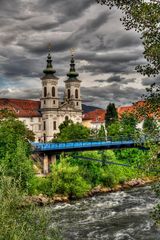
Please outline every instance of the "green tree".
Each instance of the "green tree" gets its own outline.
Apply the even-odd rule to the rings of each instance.
[[[144,119],[143,128],[144,133],[146,134],[153,135],[151,134],[155,135],[153,134],[158,133],[158,127],[156,122],[152,117],[148,117]]]
[[[70,198],[77,197],[79,197],[78,198],[83,196],[87,193],[86,192],[90,190],[90,186],[83,178],[80,173],[80,170],[78,166],[74,166],[70,164],[70,157],[63,159],[62,157],[60,163],[56,164],[52,166],[52,171],[49,177],[51,184],[51,192],[52,194],[56,193],[60,194],[64,194],[70,197]]]
[[[65,120],[64,122],[60,124],[59,129],[61,133],[62,131],[62,130],[72,124],[73,124],[73,121],[69,119],[70,120]]]
[[[123,132],[122,131],[122,127],[119,121],[117,121],[113,123],[108,126],[107,131],[107,139],[110,140],[117,140],[121,138]]]
[[[120,20],[122,20],[126,30],[135,29],[136,31],[141,33],[142,42],[144,47],[144,56],[148,63],[145,65],[136,67],[137,71],[143,74],[147,74],[148,76],[158,74],[160,70],[160,34],[159,30],[160,14],[160,6],[159,1],[151,0],[149,2],[144,0],[136,0],[132,1],[128,0],[95,0],[99,3],[103,5],[104,4],[110,7],[111,8],[115,6],[120,9],[121,9],[124,14],[125,14],[123,18]]]
[[[101,140],[105,140],[106,134],[105,129],[103,125],[102,124],[98,132],[98,138]]]
[[[1,166],[4,170],[6,175],[11,176],[17,179],[21,179],[21,185],[26,191],[29,187],[29,183],[32,178],[34,174],[33,169],[33,164],[31,160],[30,159],[31,148],[29,142],[28,144],[28,139],[32,139],[33,135],[31,136],[29,131],[22,122],[12,117],[11,117],[1,120],[0,123],[0,160],[1,160],[0,164]]]
[[[62,128],[61,127],[60,133],[58,133],[57,141],[63,141],[61,142],[70,141],[77,141],[81,140],[88,139],[90,135],[90,130],[86,127],[85,127],[79,123],[75,123],[71,122],[70,123]]]
[[[138,122],[136,115],[137,114],[131,113],[124,113],[121,118],[120,121],[122,132],[121,134],[124,136],[131,138],[136,137],[138,133],[138,131],[136,127]]]
[[[118,114],[114,103],[109,103],[109,105],[107,107],[105,117],[105,124],[107,129],[109,125],[110,125],[116,121],[117,121],[118,117]]]

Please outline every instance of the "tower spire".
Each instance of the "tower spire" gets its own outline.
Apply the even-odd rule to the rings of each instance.
[[[71,53],[71,57],[70,68],[69,72],[67,74],[68,78],[69,76],[68,80],[79,80],[76,78],[80,75],[76,72],[75,66],[75,62],[74,57],[75,49],[71,48],[73,49],[70,49]]]
[[[42,71],[46,74],[44,75],[54,75],[55,71],[56,72],[53,68],[52,64],[51,49],[51,43],[49,43],[48,47],[48,51],[47,62],[46,69],[45,69]]]

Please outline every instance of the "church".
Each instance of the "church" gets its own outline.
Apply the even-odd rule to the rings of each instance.
[[[59,125],[66,120],[71,120],[75,123],[82,123],[82,103],[80,91],[81,80],[78,79],[79,74],[76,71],[75,66],[75,62],[73,54],[71,56],[70,69],[64,82],[65,86],[63,100],[59,99],[58,88],[58,82],[59,80],[55,73],[57,73],[53,67],[51,54],[49,49],[46,67],[43,72],[44,73],[41,79],[42,83],[42,91],[40,101],[27,100],[15,99],[0,99],[0,109],[7,109],[13,111],[19,119],[24,122],[27,127],[35,133],[35,141],[49,141],[54,138],[59,131]]]

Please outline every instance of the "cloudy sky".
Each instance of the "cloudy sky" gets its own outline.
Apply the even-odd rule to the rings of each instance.
[[[134,71],[136,64],[143,64],[145,61],[142,54],[143,48],[139,35],[133,31],[125,31],[119,19],[122,13],[116,9],[109,10],[107,6],[98,5],[94,0],[0,0],[0,98],[7,98],[40,99],[41,90],[41,82],[42,72],[45,67],[48,45],[50,42],[53,50],[53,61],[56,74],[59,78],[59,85],[60,97],[63,92],[63,82],[69,69],[70,57],[70,48],[76,48],[76,67],[82,81],[82,88],[81,92],[84,104],[105,107],[109,102],[113,102],[117,105],[126,105],[138,100],[145,91],[144,89],[156,80],[142,76]],[[160,82],[158,76],[156,81]]]

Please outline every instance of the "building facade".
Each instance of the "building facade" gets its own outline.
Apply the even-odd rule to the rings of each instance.
[[[41,79],[42,83],[42,91],[40,101],[27,100],[13,99],[0,99],[0,109],[7,109],[13,111],[20,120],[25,123],[26,126],[35,133],[35,141],[49,141],[54,138],[59,131],[59,125],[66,120],[71,120],[75,123],[82,123],[82,103],[80,89],[81,82],[78,78],[79,73],[76,73],[74,56],[72,54],[71,58],[70,69],[67,75],[67,79],[64,81],[65,85],[63,100],[59,98],[58,87],[59,80],[55,74],[56,72],[53,68],[50,50],[47,57],[47,63],[46,67],[43,72],[44,74]]]

